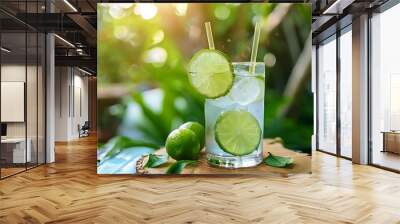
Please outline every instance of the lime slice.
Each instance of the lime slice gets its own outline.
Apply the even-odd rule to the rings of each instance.
[[[228,111],[222,113],[217,120],[215,126],[215,137],[218,144],[224,151],[233,155],[237,156],[241,156],[249,154],[256,150],[260,142],[261,138],[261,130],[255,117],[250,113],[246,111],[240,110],[234,110]]]
[[[224,54],[216,50],[211,50],[205,49],[196,53],[191,60],[189,66],[189,81],[197,91],[203,95],[208,98],[215,98],[226,95],[232,87],[234,78],[230,61],[224,56]]]

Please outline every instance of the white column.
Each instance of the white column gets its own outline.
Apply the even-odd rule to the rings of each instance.
[[[316,93],[317,89],[316,82],[316,62],[316,46],[314,45],[312,45],[312,75],[311,82],[313,97],[313,115],[314,119],[313,126],[313,134],[311,138],[312,144],[312,149],[313,151],[316,150],[316,132],[317,123],[316,115],[317,117],[316,111],[317,113],[316,106]]]
[[[47,34],[46,39],[47,50],[46,55],[47,64],[46,79],[46,83],[47,87],[46,92],[47,97],[46,102],[47,100],[46,115],[47,115],[46,120],[46,141],[47,145],[46,154],[46,163],[51,163],[55,161],[55,147],[54,143],[55,127],[55,68],[55,57],[54,50],[55,46],[54,41],[54,34]]]
[[[360,17],[353,19],[352,30],[353,34],[352,35],[352,71],[353,75],[352,84],[352,93],[353,95],[352,106],[352,159],[354,163],[363,164],[368,164],[368,38],[368,15],[361,15]]]
[[[46,163],[50,163],[55,162],[55,146],[54,142],[55,130],[55,47],[54,34],[50,33],[46,35]],[[51,1],[47,1],[46,4],[47,12],[54,12],[54,6]]]

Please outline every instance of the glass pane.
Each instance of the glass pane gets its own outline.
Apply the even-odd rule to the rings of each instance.
[[[400,170],[400,107],[399,103],[400,87],[400,64],[398,58],[398,52],[400,52],[400,45],[397,43],[400,38],[400,32],[393,27],[398,27],[398,21],[400,21],[400,5],[397,5],[392,8],[380,14],[374,15],[372,19],[372,55],[371,105],[372,111],[371,116],[372,124],[371,128],[372,138],[372,163],[393,169]]]
[[[26,75],[26,32],[3,32],[1,35],[1,42],[2,48],[8,50],[1,50],[2,57],[1,58],[1,121],[2,125],[1,154],[2,177],[8,176],[25,170],[26,160],[30,161],[31,153],[29,146],[27,152],[26,147],[26,130],[25,107]]]
[[[29,160],[27,164],[28,168],[33,167],[37,165],[37,160],[38,156],[37,151],[38,147],[37,146],[38,118],[37,120],[38,112],[37,104],[38,92],[37,84],[38,78],[38,69],[37,65],[38,61],[38,51],[37,47],[38,43],[38,37],[36,32],[27,32],[27,47],[28,51],[27,60],[27,80],[26,84],[27,92],[26,98],[27,108],[26,106],[27,114],[27,139],[28,147],[27,149],[31,151]]]
[[[35,166],[39,163],[44,163],[45,159],[45,145],[44,141],[45,125],[45,112],[44,108],[45,90],[45,77],[44,73],[45,55],[45,36],[34,30],[29,29],[26,25],[0,12],[0,18],[7,19],[7,23],[0,23],[1,39],[1,87],[1,104],[2,140],[0,146],[0,158],[1,176],[2,178]],[[13,14],[32,13],[43,13],[45,9],[45,0],[40,1],[1,1],[0,6]],[[34,16],[33,19],[38,18]]]
[[[352,157],[352,34],[351,30],[341,35],[340,40],[340,98],[340,107],[341,135],[340,139],[341,145],[340,147],[341,151],[341,155],[350,158]]]
[[[42,164],[45,163],[45,56],[46,58],[45,49],[45,34],[39,34],[38,37],[39,39],[38,44],[38,55],[39,59],[38,68],[38,164]]]
[[[319,46],[318,51],[318,108],[319,120],[318,125],[319,129],[318,138],[318,146],[320,150],[326,151],[332,153],[336,153],[336,41],[333,37],[332,40],[324,44]]]
[[[27,90],[26,100],[27,108],[26,106],[27,116],[27,142],[28,146],[27,149],[31,151],[30,156],[30,162],[28,159],[27,167],[29,168],[37,166],[38,160],[38,140],[37,136],[38,130],[38,69],[38,34],[35,30],[27,29],[27,78],[26,82]],[[36,13],[39,11],[39,7],[38,2],[35,1],[31,2],[27,2],[26,13]],[[30,19],[37,20],[39,17],[35,16]],[[35,23],[38,21],[33,21],[31,22]]]

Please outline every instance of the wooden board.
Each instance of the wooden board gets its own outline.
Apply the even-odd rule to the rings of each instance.
[[[247,168],[232,169],[216,167],[211,166],[207,163],[204,150],[202,152],[199,161],[198,165],[185,168],[181,174],[218,174],[222,175],[229,174],[244,174],[261,175],[274,173],[286,176],[290,174],[303,173],[311,173],[311,156],[307,154],[297,152],[284,148],[280,142],[275,140],[267,139],[264,142],[264,158],[268,155],[268,151],[275,155],[284,156],[290,157],[294,159],[294,164],[288,168],[277,168],[273,167],[263,164],[263,163],[255,167]],[[137,173],[140,174],[152,175],[153,174],[165,174],[169,166],[175,162],[171,157],[168,162],[160,167],[143,169],[144,162],[141,160],[138,161],[137,169]],[[166,154],[165,148],[159,150],[154,154],[162,155]]]

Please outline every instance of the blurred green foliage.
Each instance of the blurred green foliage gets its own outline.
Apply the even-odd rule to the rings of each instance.
[[[275,28],[264,26],[257,59],[266,63],[266,86],[264,138],[281,137],[286,147],[310,153],[313,124],[313,99],[311,91],[311,72],[308,76],[308,82],[295,97],[295,108],[284,116],[279,116],[281,109],[290,101],[282,96],[293,68],[299,58],[311,29],[311,4],[290,4],[287,12],[283,13],[278,10],[279,4],[261,3],[243,4],[224,3],[190,4],[184,3],[174,4],[132,3],[114,4],[100,4],[98,10],[98,76],[99,98],[99,141],[104,142],[112,137],[120,135],[156,144],[162,146],[170,131],[186,121],[197,121],[204,124],[204,99],[190,85],[187,78],[186,66],[192,55],[197,51],[208,46],[203,22],[211,21],[213,28],[215,47],[230,56],[232,61],[248,61],[250,57],[250,50],[255,20],[261,20],[268,24],[277,23]]]

